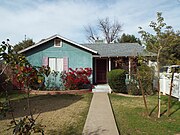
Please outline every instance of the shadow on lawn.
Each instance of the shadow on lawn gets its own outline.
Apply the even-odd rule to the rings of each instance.
[[[155,111],[158,106],[157,104],[151,111],[149,114],[150,117],[154,111]]]
[[[179,110],[180,110],[180,103],[177,99],[177,101],[173,101],[171,104],[170,109],[171,109],[171,113],[168,115],[171,116],[172,115]],[[174,105],[178,106],[178,107],[172,110],[171,108],[174,106],[176,106]],[[167,110],[166,109],[166,111],[167,111]]]
[[[55,111],[68,106],[74,103],[75,103],[83,98],[83,96],[82,95],[78,95],[67,94],[63,95],[42,95],[31,97],[30,98],[30,102],[33,114],[37,114],[51,111]],[[18,100],[15,100],[11,101],[12,106],[14,110],[14,114],[15,118],[22,117],[28,115],[29,115],[27,107],[27,99],[22,99]],[[10,114],[6,114],[8,115],[2,120],[8,119],[10,119],[12,118]]]
[[[172,115],[180,109],[180,105],[179,101],[175,98],[172,97],[173,102],[172,100],[171,103],[170,108],[172,112],[168,115],[171,116]],[[168,98],[166,98],[165,100],[164,98],[164,103],[163,104],[167,105],[168,103]],[[161,113],[161,116],[165,114],[167,111],[167,109],[165,110]],[[179,107],[172,109],[175,105]]]
[[[175,100],[171,102],[171,106],[170,107],[171,111],[172,111],[169,116],[171,116],[172,115],[180,109],[180,104],[178,100]],[[150,117],[154,111],[155,111],[158,106],[157,104],[151,111],[149,114]],[[162,105],[167,105],[168,103],[168,99],[164,99],[164,101]],[[161,116],[165,115],[165,114],[167,111],[167,109],[166,109],[160,114]],[[173,106],[174,106],[177,105],[178,107],[174,109],[173,108],[173,112],[172,110]]]

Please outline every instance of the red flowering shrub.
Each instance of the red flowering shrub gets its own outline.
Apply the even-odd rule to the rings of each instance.
[[[92,69],[90,68],[77,68],[74,70],[71,68],[68,69],[71,70],[68,72],[64,72],[61,77],[64,85],[66,87],[64,88],[70,90],[77,89],[81,89],[91,87],[91,83],[89,79],[89,77],[90,77],[92,73]]]
[[[13,84],[16,85],[17,88],[24,89],[24,88],[29,86],[30,87],[33,89],[37,89],[44,86],[42,86],[44,82],[44,75],[48,76],[50,72],[50,71],[49,67],[45,67],[45,66],[40,67],[36,68],[38,67],[26,66],[20,66],[16,65],[14,69],[15,74],[13,78]]]
[[[37,70],[34,68],[30,66],[20,66],[16,65],[16,67],[14,69],[15,73],[14,78],[14,83],[16,83],[16,86],[21,89],[22,88],[23,88],[28,85],[30,85],[36,82],[37,80]]]

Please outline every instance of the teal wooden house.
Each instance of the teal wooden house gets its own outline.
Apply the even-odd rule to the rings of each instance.
[[[92,81],[94,84],[107,83],[107,73],[113,69],[119,68],[123,68],[125,69],[130,73],[132,72],[133,64],[136,60],[135,57],[139,56],[137,55],[142,55],[151,56],[151,54],[147,52],[144,51],[144,48],[137,43],[121,43],[113,44],[115,43],[109,44],[101,43],[95,44],[97,43],[91,44],[79,44],[75,42],[63,37],[59,35],[55,35],[48,38],[44,39],[32,46],[20,51],[19,53],[24,53],[30,63],[34,66],[40,66],[44,65],[47,66],[47,65],[53,70],[61,72],[64,71],[68,71],[69,68],[75,69],[76,68],[92,68],[93,70]]]

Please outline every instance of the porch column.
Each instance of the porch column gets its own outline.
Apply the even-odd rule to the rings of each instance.
[[[129,79],[131,79],[131,58],[129,56]]]
[[[111,71],[111,58],[109,56],[109,66],[108,64],[109,67],[109,71]]]

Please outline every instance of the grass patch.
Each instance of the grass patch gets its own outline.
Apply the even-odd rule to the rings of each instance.
[[[162,116],[158,120],[157,115],[157,97],[156,95],[147,97],[147,102],[150,115],[148,118],[145,114],[145,108],[143,103],[143,99],[140,97],[123,97],[118,95],[112,94],[110,95],[109,95],[112,105],[115,116],[115,117],[120,134],[125,135],[139,135],[144,134],[151,135],[163,135],[167,134],[169,135],[180,134],[180,126],[179,128],[180,122],[180,102],[175,99],[172,100],[171,116],[169,118],[167,115],[167,105],[168,97],[166,96],[162,96],[162,100],[161,105],[162,103],[161,110]]]
[[[37,116],[39,112],[41,113],[37,120],[38,123],[40,123],[45,126],[44,131],[45,129],[45,134],[52,135],[62,134],[63,135],[77,135],[82,134],[82,132],[85,122],[90,104],[92,96],[92,94],[76,95],[70,95],[66,94],[68,95],[50,95],[32,96],[30,99],[34,114]],[[10,96],[13,98],[12,103],[13,106],[16,119],[18,119],[21,117],[25,116],[27,113],[27,105],[26,107],[27,102],[24,98],[24,94],[20,95],[16,93],[15,93]],[[0,133],[3,135],[7,135],[12,134],[12,129],[8,130],[8,126],[11,120],[10,114],[8,114],[4,119],[0,119]],[[1,96],[0,100],[4,100]]]

